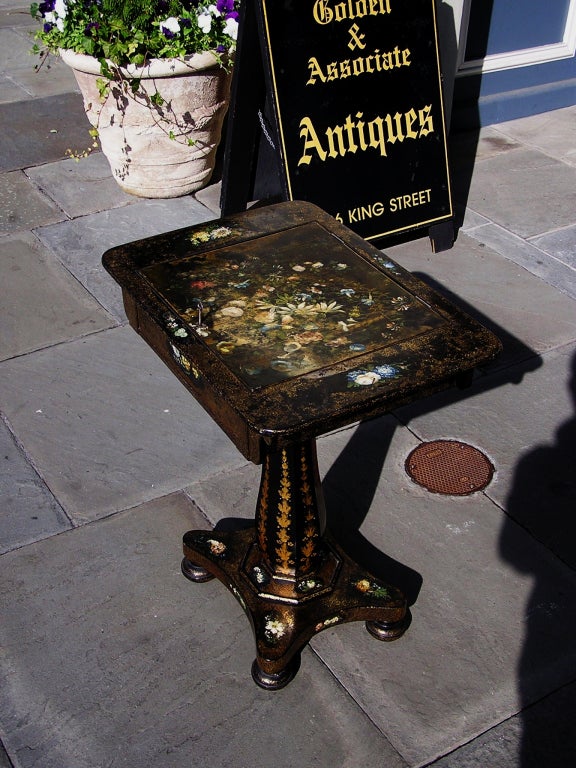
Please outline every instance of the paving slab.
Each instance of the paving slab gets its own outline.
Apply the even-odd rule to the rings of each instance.
[[[467,207],[471,181],[476,164],[483,160],[499,156],[500,154],[522,147],[520,143],[495,131],[493,126],[488,126],[479,130],[451,133],[449,137],[449,154],[452,196],[455,210],[455,219],[458,225],[466,227],[472,217],[481,217],[485,223],[486,219]]]
[[[42,193],[34,183],[20,170],[0,174],[0,234],[24,230],[64,220],[66,217],[62,210],[48,197]]]
[[[9,27],[13,27],[30,26],[33,21],[28,8],[21,0],[2,0],[2,7],[0,11],[0,28]]]
[[[10,79],[22,89],[26,99],[44,98],[56,95],[73,92],[78,94],[78,99],[80,92],[73,71],[56,55],[52,54],[43,59],[32,53],[33,42],[32,33],[39,27],[30,19],[31,23],[27,26],[22,25],[15,28],[20,40],[19,44],[14,38],[13,52],[14,56],[13,60],[7,63],[7,73]],[[85,116],[83,123],[85,129],[81,144],[70,148],[80,151],[90,142],[89,132],[90,126]]]
[[[532,243],[542,250],[576,271],[576,224],[555,232],[533,239]]]
[[[222,185],[221,181],[216,182],[211,184],[195,193],[195,197],[212,212],[215,218],[219,217],[221,212],[220,201]]]
[[[576,714],[576,685],[572,684],[546,698],[526,710],[521,714],[499,725],[453,753],[435,763],[434,768],[485,768],[492,765],[501,768],[568,768],[576,763],[576,747],[573,736],[573,725]]]
[[[476,162],[467,204],[474,210],[521,237],[533,237],[574,223],[574,213],[576,206],[576,169],[541,152],[523,147],[501,153],[494,157]]]
[[[14,83],[13,80],[0,73],[0,104],[8,103],[29,98],[29,94],[20,86]]]
[[[122,323],[126,320],[121,295],[121,289],[104,270],[101,263],[103,253],[109,248],[143,238],[214,219],[213,213],[190,196],[165,200],[142,200],[121,208],[116,208],[47,227],[40,228],[35,232],[41,240],[53,250],[72,273],[105,308]]]
[[[514,262],[559,291],[576,300],[576,270],[567,263],[567,259],[558,258],[553,254],[547,252],[561,248],[565,237],[568,241],[568,248],[574,248],[570,243],[572,228],[566,228],[564,238],[555,232],[528,241],[515,235],[499,225],[489,223],[466,230],[468,234],[486,247]]]
[[[0,743],[0,768],[14,768],[1,742]]]
[[[391,644],[379,644],[364,631],[362,624],[348,624],[322,632],[311,642],[314,650],[411,766],[423,765],[457,747],[572,679],[576,655],[576,576],[518,526],[507,522],[503,511],[483,493],[463,498],[433,496],[412,482],[404,471],[404,460],[419,441],[407,429],[399,428],[389,416],[317,441],[330,526],[350,552],[385,580],[387,573],[412,596],[414,622],[404,637]],[[253,517],[254,497],[250,489],[255,470],[248,467],[196,484],[186,490],[210,517]],[[501,557],[500,542],[503,526],[510,526],[509,536],[520,558],[533,564],[529,575]],[[521,686],[517,678],[529,629],[530,643]],[[533,603],[534,574],[538,577],[537,603]]]
[[[31,19],[29,12],[29,7],[24,0],[2,0],[1,4],[3,9],[5,13],[9,14],[16,13],[16,14],[25,13],[29,23]]]
[[[513,261],[503,258],[492,249],[462,233],[452,249],[436,254],[431,254],[428,239],[422,239],[386,250],[387,254],[436,288],[447,294],[452,300],[492,329],[501,338],[505,351],[491,367],[501,367],[530,357],[570,342],[576,338],[576,303]]]
[[[69,159],[53,163],[48,163],[27,170],[27,175],[71,218],[75,218],[137,202],[138,198],[124,192],[113,178],[107,159],[101,151],[95,151],[87,157],[79,159]]]
[[[516,120],[501,123],[493,127],[497,132],[525,144],[538,149],[553,157],[572,165],[576,165],[576,105],[567,108],[539,114]]]
[[[2,141],[0,145],[0,172],[20,169],[65,158],[67,149],[84,148],[87,144],[89,126],[83,108],[81,96],[76,93],[66,93],[44,98],[0,104],[0,130],[2,134]]]
[[[298,678],[284,690],[272,693],[255,687],[249,672],[254,653],[252,633],[237,601],[216,582],[192,585],[180,574],[181,534],[192,527],[201,527],[204,521],[182,494],[175,494],[1,557],[0,568],[2,611],[0,673],[0,695],[6,749],[19,768],[48,768],[108,766],[174,768],[186,765],[215,768],[321,766],[383,765],[400,768],[406,764],[323,665],[309,652]]]
[[[5,90],[2,96],[2,101],[17,101],[25,99],[46,97],[69,92],[79,92],[73,72],[58,56],[52,55],[43,60],[32,52],[34,42],[33,33],[41,27],[32,18],[28,8],[17,7],[0,11],[0,71],[5,71],[7,78],[18,88],[11,94]],[[86,118],[85,123],[88,129]]]
[[[486,224],[490,224],[490,220],[483,216],[468,208],[467,207],[461,226],[461,232],[468,233],[468,231]]]
[[[414,622],[405,637],[389,646],[391,658],[383,658],[375,670],[361,665],[370,650],[370,638],[363,633],[355,655],[345,654],[353,632],[351,625],[317,637],[313,645],[337,676],[379,725],[391,716],[385,711],[380,722],[374,715],[383,695],[399,707],[386,734],[407,760],[425,763],[491,726],[573,679],[576,620],[573,604],[575,575],[502,513],[500,506],[488,503],[488,493],[462,498],[434,496],[408,480],[403,466],[415,439],[403,431],[394,431],[378,485],[368,497],[369,507],[356,486],[356,478],[370,477],[367,456],[378,466],[377,455],[386,439],[386,431],[374,423],[363,426],[326,473],[327,501],[341,499],[341,515],[336,522],[343,540],[353,541],[353,517],[361,524],[360,533],[368,542],[421,574],[423,582],[413,609]],[[504,555],[503,540],[509,553],[514,552],[514,559]],[[363,678],[361,683],[356,679],[360,668]]]
[[[2,19],[4,23],[0,25],[0,70],[13,72],[15,70],[26,66],[28,61],[32,70],[37,59],[30,53],[34,42],[31,36],[21,29],[17,29],[5,28],[7,17],[3,14]],[[17,15],[14,11],[12,18]],[[29,15],[27,20],[32,21]]]
[[[502,154],[522,147],[521,143],[496,131],[492,125],[478,130],[451,133],[448,138],[451,184],[453,201],[456,211],[456,218],[460,224],[461,218],[466,218],[475,213],[466,207],[468,202],[471,180],[476,166],[480,161],[498,157]]]
[[[89,337],[4,362],[0,367],[0,390],[2,394],[2,408],[16,435],[58,501],[75,523],[87,522],[181,488],[196,479],[244,464],[245,460],[227,437],[134,331],[127,326],[94,334]]]
[[[509,136],[504,135],[497,130],[498,126],[486,126],[478,130],[459,132],[450,135],[449,141],[451,149],[450,155],[451,165],[458,167],[463,161],[467,166],[472,162],[477,162],[498,156],[504,152],[523,147],[522,143]]]
[[[48,62],[44,63],[38,71],[34,69],[35,63],[33,58],[25,68],[21,68],[11,72],[10,76],[14,83],[19,86],[27,99],[36,99],[70,93],[76,93],[76,100],[81,99],[79,89],[70,68],[57,57],[51,56]],[[77,124],[78,132],[74,131],[73,143],[66,147],[76,153],[82,152],[91,145],[92,141],[89,131],[91,127],[85,115],[81,124]]]
[[[2,502],[0,509],[0,554],[71,528],[71,523],[44,483],[29,463],[26,457],[15,441],[4,423],[0,422],[0,455],[2,459],[2,471],[0,475],[0,495]]]
[[[0,239],[0,279],[2,286],[0,301],[2,316],[2,332],[0,336],[0,361],[44,347],[80,337],[111,327],[115,324],[113,319],[77,282],[54,256],[45,249],[30,232],[22,232]]]
[[[575,460],[576,426],[574,415],[576,399],[576,343],[543,355],[542,365],[538,370],[526,371],[520,384],[507,380],[504,375],[493,375],[490,381],[479,381],[474,396],[458,398],[453,395],[445,394],[399,411],[400,417],[422,441],[454,435],[483,447],[495,464],[498,473],[486,493],[514,519],[571,566],[576,569],[576,522],[572,511],[576,508],[576,482],[573,469]],[[514,555],[507,547],[506,557]]]

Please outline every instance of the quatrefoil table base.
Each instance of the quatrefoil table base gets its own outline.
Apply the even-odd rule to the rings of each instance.
[[[264,463],[254,526],[236,531],[191,531],[185,534],[182,571],[190,580],[202,582],[215,576],[235,595],[249,616],[255,634],[257,654],[252,670],[254,680],[263,688],[272,689],[283,687],[292,679],[299,666],[301,650],[313,636],[324,629],[344,622],[364,620],[370,633],[376,638],[389,641],[400,637],[409,625],[410,617],[404,596],[398,589],[383,583],[357,565],[323,529],[323,498],[318,476],[315,442],[310,441],[266,455]]]
[[[238,598],[252,625],[257,643],[252,678],[264,689],[282,688],[296,675],[302,648],[320,631],[350,621],[365,621],[369,633],[383,641],[402,636],[411,618],[402,590],[363,570],[330,535],[330,509],[326,518],[316,455],[316,437],[335,429],[376,416],[441,390],[469,381],[475,368],[495,358],[501,344],[490,331],[319,208],[309,203],[291,202],[264,207],[124,245],[106,252],[102,263],[121,287],[128,321],[225,432],[248,460],[263,466],[254,524],[238,530],[189,531],[184,537],[183,574],[197,583],[216,577]]]

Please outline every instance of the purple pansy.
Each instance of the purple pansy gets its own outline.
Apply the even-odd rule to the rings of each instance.
[[[217,0],[216,7],[219,12],[227,17],[228,13],[234,10],[234,0]]]
[[[56,0],[45,0],[39,4],[38,9],[40,14],[44,17],[46,14],[54,11],[55,7]]]

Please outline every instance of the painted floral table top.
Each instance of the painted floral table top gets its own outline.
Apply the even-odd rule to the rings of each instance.
[[[103,264],[122,288],[128,320],[232,439],[247,458],[260,462],[264,451],[318,435],[351,422],[375,416],[459,382],[464,375],[498,355],[500,343],[490,331],[319,208],[309,203],[290,202],[253,209],[227,218],[171,232],[113,248],[104,255]]]
[[[312,223],[262,237],[256,242],[250,241],[153,265],[142,270],[143,275],[170,306],[186,330],[197,333],[214,352],[222,357],[228,368],[253,389],[359,357],[364,353],[401,341],[440,326],[446,320],[393,279],[395,264],[382,258],[389,271],[383,272],[317,223]],[[226,227],[206,230],[214,239],[232,234]],[[367,385],[371,380],[370,374],[358,374],[354,381]],[[382,370],[391,375],[395,372],[386,366],[384,356]],[[197,241],[198,233],[193,233],[190,240]]]

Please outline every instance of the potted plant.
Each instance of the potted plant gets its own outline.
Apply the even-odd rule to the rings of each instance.
[[[43,24],[35,34],[35,50],[43,59],[50,53],[57,53],[73,70],[84,99],[85,110],[111,167],[114,178],[125,191],[144,197],[177,197],[199,189],[209,183],[228,103],[233,55],[237,36],[239,0],[218,0],[213,4],[206,4],[206,0],[44,0],[31,6],[31,14]]]

